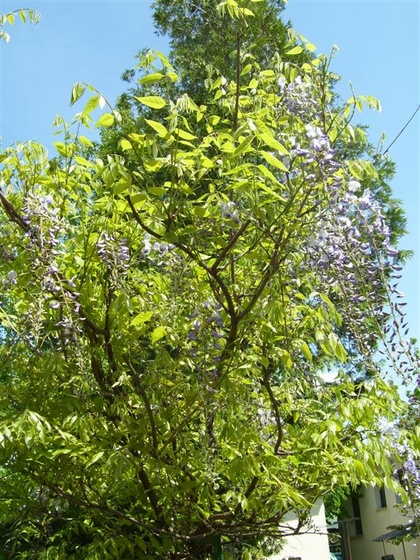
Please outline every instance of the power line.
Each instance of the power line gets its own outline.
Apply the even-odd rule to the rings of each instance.
[[[388,147],[384,152],[384,156],[387,153],[392,146],[397,140],[401,135],[413,119],[420,108],[420,104],[419,104],[412,115],[408,121],[398,134],[391,143]]]

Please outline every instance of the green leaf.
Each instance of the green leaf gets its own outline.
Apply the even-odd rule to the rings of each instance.
[[[292,368],[293,364],[293,362],[290,355],[288,351],[284,350],[282,350],[280,354],[280,357],[281,361],[286,368],[288,369]]]
[[[30,21],[35,25],[39,22],[41,18],[41,14],[36,10],[32,9],[29,9],[28,12]]]
[[[87,115],[89,114],[96,109],[99,105],[99,95],[95,95],[90,98],[87,102],[84,108],[82,113],[83,115]]]
[[[260,360],[262,364],[265,368],[268,368],[269,364],[269,360],[268,358],[264,356],[260,356]]]
[[[264,182],[260,181],[256,182],[256,186],[268,194],[272,197],[277,200],[281,200],[283,203],[286,200],[282,197],[275,191],[266,185]]]
[[[114,187],[114,195],[118,195],[126,191],[132,184],[132,177],[129,175],[118,180]]]
[[[152,128],[156,131],[161,138],[165,138],[169,133],[168,131],[163,124],[153,120],[145,119],[145,122]]]
[[[197,206],[193,208],[193,212],[197,217],[204,218],[209,216],[210,215],[209,211],[205,208],[203,207]]]
[[[312,52],[316,51],[317,47],[313,43],[309,42],[307,42],[305,43],[305,47],[308,51]]]
[[[97,462],[103,457],[104,453],[104,451],[98,451],[91,460],[86,466],[86,468],[88,468]]]
[[[217,125],[221,119],[220,116],[216,115],[210,115],[208,118],[209,123],[213,126]]]
[[[164,74],[160,72],[156,72],[156,73],[147,74],[140,79],[138,83],[148,85],[150,84],[157,83],[162,80],[165,76]]]
[[[242,70],[240,75],[243,76],[247,74],[251,71],[253,67],[252,64],[247,64]]]
[[[113,125],[115,120],[115,118],[113,114],[109,113],[104,113],[97,121],[95,125],[97,127],[109,127]]]
[[[75,155],[75,157],[74,158],[77,164],[86,167],[91,167],[92,165],[92,163],[80,156]]]
[[[83,84],[79,82],[73,86],[71,94],[70,105],[72,105],[83,95],[86,90],[86,85]]]
[[[303,48],[300,46],[296,46],[294,47],[288,51],[285,52],[286,55],[292,56],[300,54],[303,52]]]
[[[170,70],[173,70],[172,66],[169,61],[167,57],[161,52],[157,50],[155,51],[154,51],[156,56],[159,58],[162,63],[164,67]]]
[[[207,169],[210,169],[214,167],[214,162],[207,157],[203,155],[201,155],[200,162],[203,167]]]
[[[312,352],[311,351],[308,345],[304,340],[300,340],[299,343],[300,350],[301,350],[306,359],[310,362],[314,361],[313,360]]]
[[[130,323],[131,326],[137,326],[141,324],[143,324],[147,322],[151,319],[153,315],[153,311],[146,311],[148,312],[143,312],[137,315]]]
[[[167,75],[173,83],[176,83],[179,79],[178,75],[174,72],[169,70],[167,73]]]
[[[233,157],[236,157],[241,154],[245,152],[252,143],[253,139],[254,141],[254,137],[253,135],[249,135],[236,147],[233,153]]]
[[[72,152],[70,146],[61,142],[55,142],[53,144],[59,154],[60,155],[66,158],[71,157]]]
[[[133,147],[129,140],[123,138],[123,139],[120,140],[120,144],[121,148],[125,151],[128,151],[133,149]]]
[[[269,133],[268,132],[264,132],[262,133],[257,133],[258,138],[268,146],[286,155],[288,155],[288,150]]]
[[[82,144],[87,147],[93,148],[94,146],[94,144],[86,137],[82,135],[79,135],[78,138],[81,143]]]
[[[148,191],[157,196],[161,196],[167,193],[167,189],[163,187],[153,186],[151,187],[149,187]]]
[[[334,349],[334,353],[337,358],[341,363],[345,363],[347,360],[347,353],[345,349],[340,341],[338,341]]]
[[[166,329],[164,326],[160,326],[156,328],[155,328],[151,335],[151,339],[152,343],[159,341],[161,339],[166,336]]]
[[[288,172],[288,170],[284,164],[274,156],[270,153],[265,151],[259,151],[259,154],[271,165],[285,172]]]
[[[196,136],[192,134],[181,129],[177,129],[176,132],[177,135],[181,138],[185,140],[193,140],[197,138]]]
[[[163,165],[162,161],[158,160],[146,160],[143,162],[144,168],[148,171],[155,172],[159,171],[162,167]]]
[[[274,175],[265,165],[259,163],[258,168],[264,176],[276,184],[280,183],[279,182],[277,178]]]
[[[141,103],[151,108],[156,109],[160,109],[166,106],[166,102],[162,97],[156,96],[145,96],[143,97],[135,96],[135,99],[139,101]]]

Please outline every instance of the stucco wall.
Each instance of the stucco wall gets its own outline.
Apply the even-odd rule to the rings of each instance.
[[[310,532],[288,537],[285,540],[285,545],[280,553],[269,558],[272,560],[281,560],[293,557],[298,557],[304,560],[329,560],[329,549],[324,506],[322,501],[318,501],[311,512],[312,519],[315,530],[311,527]],[[284,520],[295,526],[296,524],[292,514]]]
[[[397,500],[396,495],[390,489],[385,489],[386,507],[380,507],[378,496],[378,488],[366,487],[360,491],[359,501],[363,532],[363,535],[354,535],[354,527],[350,527],[350,541],[353,560],[380,560],[384,554],[388,555],[393,554],[396,560],[405,560],[403,546],[401,545],[395,546],[390,543],[373,542],[373,539],[388,532],[388,527],[393,525],[406,524],[410,521],[401,514],[396,506]],[[420,557],[420,540],[416,539],[405,543],[405,547],[407,560],[418,560]]]

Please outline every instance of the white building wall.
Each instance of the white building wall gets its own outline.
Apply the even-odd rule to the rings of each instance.
[[[285,538],[285,544],[282,550],[279,554],[270,557],[270,560],[282,560],[290,558],[301,558],[301,560],[330,560],[326,518],[324,506],[322,500],[318,500],[311,511],[313,527],[309,528],[309,532],[303,532],[297,535],[290,536]],[[296,526],[296,518],[291,514],[284,519],[285,522],[289,522],[291,526]]]
[[[393,554],[396,560],[405,560],[404,551],[402,544],[396,546],[386,542],[373,542],[374,539],[390,531],[389,526],[409,523],[409,519],[403,516],[396,506],[397,500],[395,493],[385,487],[385,494],[387,503],[386,507],[381,507],[377,495],[378,489],[370,486],[361,489],[360,494],[359,502],[363,533],[362,535],[356,535],[353,527],[349,523],[350,540],[350,544],[352,555],[352,560],[380,560],[384,554],[389,555]],[[418,560],[420,557],[420,539],[418,538],[404,543],[407,560]]]

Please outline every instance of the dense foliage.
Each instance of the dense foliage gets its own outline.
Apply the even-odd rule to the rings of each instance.
[[[194,98],[197,103],[207,96],[205,82],[209,74],[209,69],[213,67],[228,80],[242,81],[238,56],[245,53],[251,62],[253,58],[263,64],[267,63],[275,52],[283,51],[287,41],[287,27],[280,18],[285,2],[281,0],[265,0],[261,2],[243,2],[239,5],[235,2],[214,0],[201,0],[197,3],[186,0],[175,2],[168,0],[155,0],[153,4],[155,25],[159,34],[166,35],[170,38],[171,59],[179,74],[184,91],[188,91]]]
[[[145,108],[142,127],[135,131],[119,112],[109,109],[95,124],[100,127],[120,126],[119,154],[109,153],[99,158],[85,156],[92,143],[63,124],[63,140],[55,144],[59,156],[50,160],[45,149],[34,143],[11,147],[1,154],[2,170],[0,238],[1,316],[1,506],[3,547],[8,558],[155,558],[207,558],[219,537],[247,553],[254,542],[293,533],[283,516],[293,510],[303,528],[312,504],[325,493],[344,486],[383,481],[395,488],[391,451],[395,451],[395,438],[381,433],[378,419],[392,421],[404,408],[394,387],[385,382],[370,350],[381,340],[396,345],[405,328],[402,307],[389,298],[388,279],[395,283],[400,269],[383,206],[366,186],[378,176],[371,159],[346,158],[334,146],[351,144],[358,133],[348,122],[353,106],[364,101],[353,97],[341,112],[334,109],[326,58],[309,56],[301,63],[305,45],[292,40],[284,46],[288,61],[279,53],[268,60],[239,56],[241,83],[212,70],[207,81],[206,103],[197,104],[190,95],[172,95],[176,71],[160,52],[141,61],[143,93],[136,101]],[[349,338],[371,373],[371,379],[360,384],[342,373],[334,385],[323,382],[321,372],[345,366]],[[91,88],[77,84],[71,93],[74,104],[88,91],[93,92],[75,121],[88,126],[93,110],[107,101]],[[408,376],[415,366],[410,345],[404,343],[394,369]],[[230,18],[245,25],[251,15],[231,0]]]

